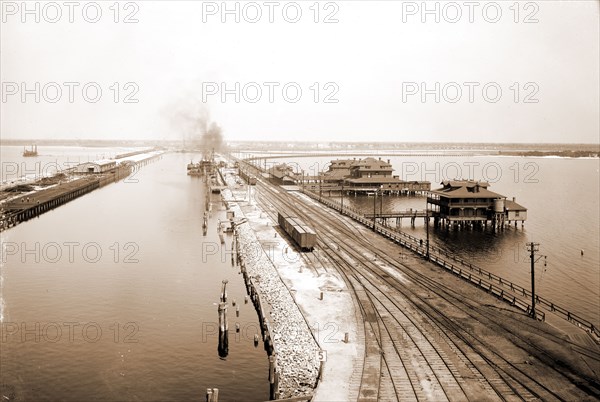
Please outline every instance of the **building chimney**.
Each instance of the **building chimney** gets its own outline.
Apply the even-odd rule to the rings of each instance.
[[[515,202],[516,202],[516,197],[512,197],[512,201]]]
[[[387,163],[390,164],[390,159],[387,159]]]

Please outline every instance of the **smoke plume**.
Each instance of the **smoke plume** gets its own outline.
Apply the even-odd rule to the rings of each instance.
[[[203,103],[190,97],[187,97],[169,105],[166,111],[173,129],[182,140],[185,148],[200,148],[204,151],[219,151],[223,146],[222,128],[215,122],[211,122],[210,113],[207,106]]]

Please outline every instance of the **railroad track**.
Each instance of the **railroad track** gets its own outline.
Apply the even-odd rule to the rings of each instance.
[[[298,254],[308,268],[318,276],[328,272],[327,266],[323,264],[318,254],[318,250],[315,250],[307,252],[302,252],[298,249]],[[277,218],[278,211],[274,205],[263,199],[259,198],[254,200],[261,206],[261,209],[270,217],[273,222],[278,222]],[[293,244],[293,241],[284,230],[279,231],[280,236],[290,239],[290,243]]]
[[[317,243],[329,262],[337,266],[357,299],[364,318],[366,354],[358,399],[413,400],[433,399],[438,400],[572,400],[573,392],[600,396],[600,388],[593,378],[586,379],[592,385],[580,384],[577,377],[563,366],[552,371],[552,377],[567,385],[562,388],[537,379],[534,368],[524,366],[492,342],[465,328],[447,315],[449,310],[499,334],[497,342],[519,356],[535,353],[534,363],[550,366],[556,357],[510,328],[522,321],[510,319],[517,310],[506,313],[487,307],[482,308],[480,301],[460,294],[450,287],[425,276],[415,268],[389,257],[386,251],[366,235],[364,228],[351,225],[340,215],[306,203],[294,202],[287,193],[272,191],[269,185],[259,182],[259,188],[269,194],[269,199],[280,207],[292,208],[306,221],[319,223]],[[390,268],[418,286],[408,286],[396,276],[390,275]],[[586,355],[592,362],[600,363],[600,356],[590,352]],[[562,347],[563,339],[555,338],[556,347]],[[494,319],[500,313],[504,321]],[[533,331],[540,326],[531,324]],[[371,251],[364,251],[366,243]]]

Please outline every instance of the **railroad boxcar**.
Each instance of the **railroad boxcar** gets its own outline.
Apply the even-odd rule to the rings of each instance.
[[[240,171],[240,176],[247,184],[252,185],[256,185],[257,181],[256,176],[253,175],[248,173],[248,172],[241,170]]]
[[[286,213],[278,213],[278,222],[280,226],[294,241],[300,248],[301,250],[312,251],[316,244],[316,234],[314,230],[300,219],[298,217],[292,216]]]

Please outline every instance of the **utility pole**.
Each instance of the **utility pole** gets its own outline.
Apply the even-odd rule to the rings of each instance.
[[[537,259],[535,253],[539,251],[539,243],[530,242],[526,244],[529,252],[530,250],[531,274],[531,295],[532,293],[531,309],[530,313],[531,317],[535,319],[536,317],[535,303],[536,299],[535,292],[535,263],[543,257],[544,259],[544,266],[548,265],[546,261],[547,256],[543,255],[538,256]]]
[[[319,173],[319,200],[321,203],[322,193],[322,177]]]
[[[429,230],[429,213],[428,203],[426,203],[426,217],[425,221],[426,229],[426,259],[429,260],[430,258],[430,249]]]
[[[344,181],[342,178],[341,189],[341,211],[343,214],[343,208],[344,194],[343,183],[344,185]]]
[[[375,232],[376,228],[376,208],[377,192],[377,188],[374,192],[374,196],[373,211],[373,229]]]

